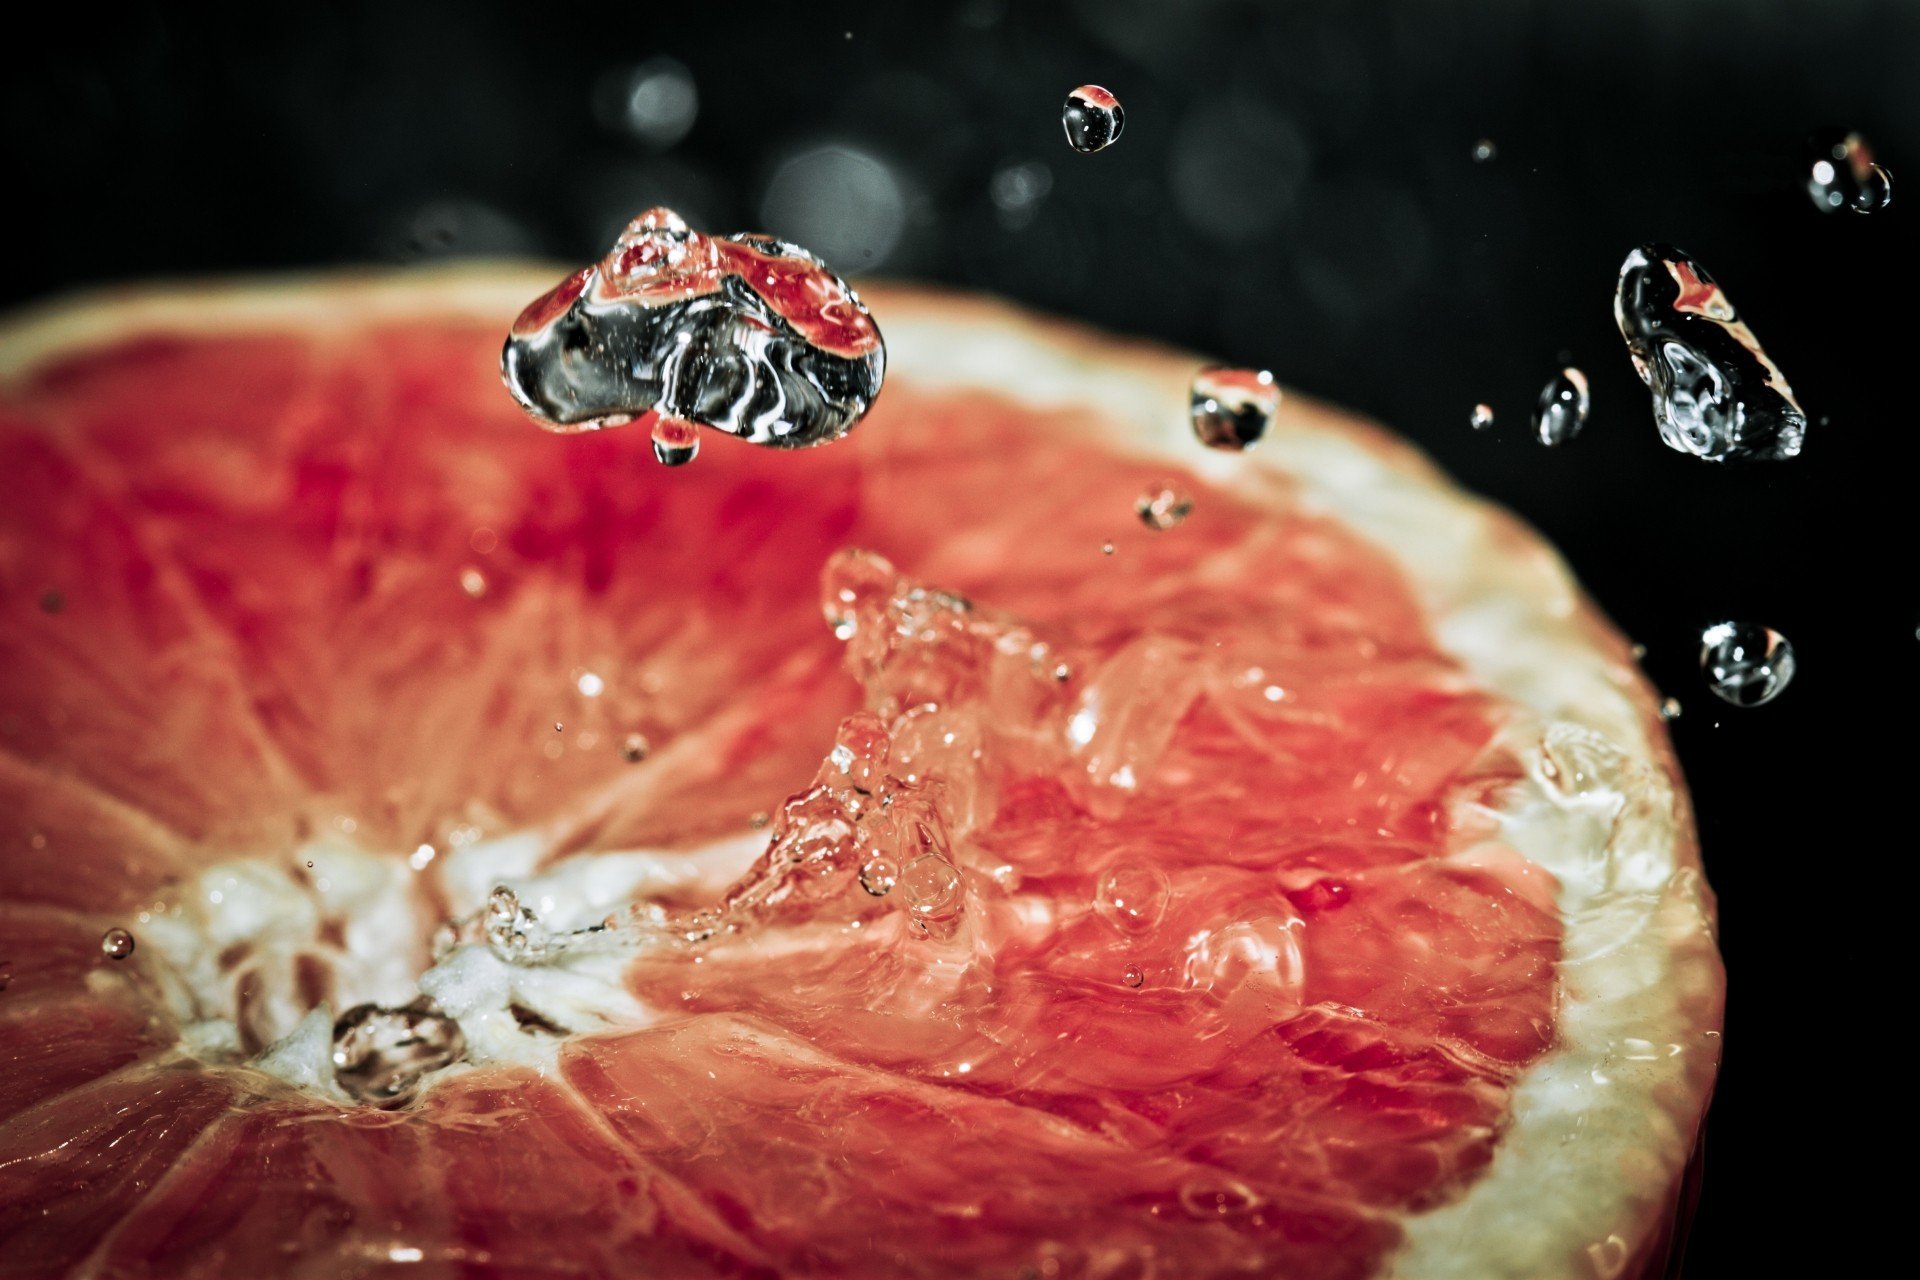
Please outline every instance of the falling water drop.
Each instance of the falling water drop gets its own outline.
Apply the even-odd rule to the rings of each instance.
[[[1874,161],[1871,149],[1859,133],[1829,128],[1818,133],[1810,140],[1807,191],[1816,208],[1829,214],[1846,208],[1858,213],[1872,213],[1888,208],[1892,199],[1892,180],[1889,172]]]
[[[1735,706],[1752,707],[1772,701],[1791,681],[1797,668],[1794,648],[1784,635],[1767,627],[1750,623],[1729,621],[1715,624],[1703,631],[1700,663],[1708,688],[1723,700]]]
[[[1084,154],[1100,151],[1118,139],[1124,127],[1124,112],[1117,98],[1105,88],[1090,84],[1078,87],[1069,94],[1063,107],[1062,122],[1069,145],[1075,150]]]
[[[1190,388],[1190,411],[1195,435],[1206,447],[1241,452],[1258,443],[1268,430],[1278,409],[1281,394],[1270,371],[1210,366],[1197,373]]]
[[[1535,428],[1541,443],[1548,446],[1559,446],[1576,437],[1585,426],[1590,407],[1588,383],[1584,373],[1576,368],[1568,367],[1561,369],[1542,391],[1535,413]]]
[[[1135,512],[1142,523],[1151,529],[1163,531],[1181,524],[1192,512],[1195,503],[1189,494],[1169,483],[1163,483],[1143,492],[1135,501]]]
[[[116,961],[125,960],[134,953],[136,946],[136,939],[126,928],[114,927],[106,930],[101,939],[101,950],[108,958]]]
[[[655,458],[662,465],[670,467],[683,466],[693,461],[699,450],[699,428],[697,424],[681,419],[663,416],[656,421],[651,433],[651,442]]]
[[[1487,430],[1494,425],[1495,417],[1494,411],[1490,405],[1483,402],[1475,405],[1470,416],[1470,426],[1477,431]]]

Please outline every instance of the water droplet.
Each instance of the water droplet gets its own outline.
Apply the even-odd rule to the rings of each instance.
[[[910,861],[899,874],[898,884],[911,911],[920,916],[937,916],[945,914],[959,903],[961,880],[960,874],[954,866],[938,856],[927,854]]]
[[[357,1101],[378,1106],[397,1106],[412,1097],[424,1076],[458,1061],[466,1053],[465,1037],[457,1021],[441,1013],[424,999],[400,1009],[364,1003],[344,1012],[334,1025],[332,1057],[336,1078],[343,1089]]]
[[[621,741],[620,750],[621,756],[624,761],[631,764],[645,761],[650,751],[650,741],[642,734],[636,732],[627,734]]]
[[[1670,246],[1649,243],[1630,252],[1622,266],[1614,304],[1615,320],[1641,379],[1652,392],[1654,415],[1662,440],[1672,448],[1710,460],[1785,460],[1800,453],[1807,421],[1788,384],[1711,275],[1688,255]]]
[[[1709,688],[1723,700],[1735,706],[1754,707],[1771,701],[1791,682],[1797,666],[1793,647],[1786,637],[1769,628],[1751,623],[1721,622],[1706,629],[1702,634],[1701,667]]]
[[[1844,208],[1859,213],[1871,213],[1887,208],[1892,200],[1891,173],[1874,161],[1871,149],[1859,133],[1829,128],[1816,134],[1809,143],[1808,194],[1817,209],[1831,214]]]
[[[479,599],[485,596],[489,588],[488,580],[482,570],[475,566],[469,565],[460,569],[459,580],[461,588],[465,594],[474,599]]]
[[[1038,161],[1004,165],[992,175],[989,184],[989,195],[995,207],[998,220],[1007,230],[1019,230],[1032,222],[1053,186],[1053,176],[1048,166]]]
[[[1304,927],[1301,917],[1283,904],[1284,915],[1268,915],[1201,934],[1189,942],[1186,965],[1187,984],[1225,1001],[1246,992],[1269,996],[1283,1006],[1298,1005],[1304,981],[1304,959],[1301,940]]]
[[[1062,122],[1069,145],[1076,151],[1085,154],[1100,151],[1118,139],[1124,128],[1124,111],[1116,97],[1103,87],[1088,84],[1075,89],[1068,95],[1063,107]]]
[[[136,946],[136,939],[128,930],[120,927],[114,927],[106,930],[101,939],[101,950],[109,958],[117,961],[126,959],[134,953]]]
[[[605,690],[605,680],[599,675],[591,671],[583,671],[578,674],[575,681],[576,688],[582,696],[592,698],[599,697]]]
[[[1659,715],[1662,720],[1670,723],[1679,719],[1683,713],[1683,708],[1679,698],[1669,696],[1664,699],[1659,708]]]
[[[1491,406],[1483,402],[1475,405],[1470,416],[1470,426],[1475,430],[1487,430],[1494,425],[1495,418],[1494,411]]]
[[[564,732],[564,726],[562,722],[556,721],[553,726],[555,732],[558,733]]]
[[[515,891],[505,886],[496,886],[490,894],[482,916],[482,930],[488,944],[499,958],[516,962],[536,959],[546,952],[551,935],[530,909],[521,903]]]
[[[697,456],[699,448],[699,427],[695,424],[681,419],[663,416],[656,421],[651,434],[652,448],[657,461],[664,466],[676,467],[688,464]]]
[[[1137,989],[1143,985],[1146,976],[1138,965],[1129,964],[1123,972],[1122,979],[1126,986]]]
[[[757,234],[711,236],[693,231],[668,209],[652,209],[630,223],[603,261],[578,272],[528,306],[514,323],[501,356],[502,376],[515,399],[542,426],[565,433],[614,427],[649,413],[656,415],[654,446],[660,461],[674,466],[692,459],[698,439],[686,426],[711,427],[772,448],[798,448],[839,439],[863,418],[884,381],[885,350],[879,332],[858,296],[814,255],[796,245]]]
[[[866,793],[878,790],[890,760],[892,744],[885,722],[876,714],[861,712],[844,718],[837,729],[835,743],[828,756],[829,762],[849,786]]]
[[[1486,138],[1481,138],[1474,143],[1471,151],[1472,159],[1477,163],[1488,163],[1497,156],[1497,146],[1493,140]]]
[[[1584,428],[1590,407],[1588,383],[1584,373],[1576,368],[1568,367],[1561,370],[1542,390],[1535,414],[1535,428],[1541,443],[1550,446],[1561,445],[1574,438]]]
[[[898,864],[886,856],[877,854],[868,858],[859,868],[858,875],[860,883],[865,892],[875,897],[885,897],[895,886],[901,877]]]
[[[1153,930],[1165,916],[1171,893],[1170,881],[1164,871],[1150,864],[1125,861],[1114,864],[1099,878],[1093,907],[1101,918],[1123,934],[1138,935]]]
[[[1169,484],[1161,484],[1142,493],[1135,501],[1135,512],[1143,524],[1153,530],[1167,530],[1183,522],[1192,512],[1195,503],[1189,494]]]
[[[835,552],[821,569],[821,602],[822,614],[836,638],[844,641],[854,638],[863,618],[876,618],[892,598],[898,582],[898,574],[891,562],[876,553],[856,548],[847,548]]]
[[[1109,540],[1101,544],[1100,551],[1103,556],[1111,556],[1115,554],[1115,544]]]
[[[1233,1179],[1216,1180],[1211,1177],[1183,1184],[1178,1195],[1182,1208],[1193,1217],[1216,1220],[1242,1217],[1260,1208],[1264,1202],[1261,1196],[1245,1184]]]
[[[1207,447],[1240,452],[1253,446],[1265,435],[1279,407],[1280,392],[1270,371],[1210,366],[1197,373],[1190,389],[1190,410],[1195,436]]]
[[[45,614],[56,615],[63,611],[66,603],[64,595],[59,591],[50,589],[44,592],[39,599],[39,607]]]

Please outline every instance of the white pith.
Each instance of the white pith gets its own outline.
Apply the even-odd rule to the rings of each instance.
[[[1594,616],[1554,553],[1500,514],[1451,488],[1411,453],[1338,414],[1289,395],[1268,438],[1250,455],[1213,454],[1194,443],[1186,421],[1186,382],[1200,361],[1158,347],[1125,345],[975,299],[865,291],[888,341],[890,376],[922,387],[982,387],[1037,405],[1095,409],[1113,423],[1115,444],[1161,455],[1226,486],[1258,491],[1268,471],[1292,477],[1300,500],[1328,511],[1394,555],[1424,603],[1438,639],[1480,683],[1526,710],[1512,741],[1536,773],[1499,814],[1501,839],[1558,877],[1565,935],[1557,1045],[1524,1073],[1513,1096],[1513,1120],[1489,1168],[1449,1205],[1400,1219],[1407,1238],[1389,1271],[1402,1279],[1612,1277],[1636,1260],[1668,1208],[1717,1064],[1721,977],[1692,829],[1646,687],[1633,671],[1622,642]],[[0,378],[16,374],[48,353],[142,328],[219,331],[255,323],[320,328],[428,313],[507,317],[561,273],[544,267],[471,269],[314,284],[129,291],[56,309],[0,332]],[[463,1026],[476,1057],[539,1057],[550,1042],[523,1034],[507,1008],[517,1002],[566,1027],[647,1016],[618,983],[617,962],[582,957],[557,967],[515,968],[471,947],[434,969],[423,982]],[[640,852],[569,860],[536,884],[527,873],[541,839],[531,832],[457,851],[438,869],[456,906],[477,905],[494,882],[512,883],[532,906],[587,924],[615,900],[657,887],[667,861]],[[424,958],[391,956],[398,920],[380,877],[406,873],[404,862],[330,846],[301,855],[365,924],[346,949],[365,963],[348,984],[361,999],[407,1000]],[[144,926],[189,989],[227,937],[284,934],[305,910],[255,873],[221,866],[195,892],[223,894],[202,919]],[[309,1019],[272,1050],[262,1065],[313,1089],[330,1088],[320,1019]],[[712,851],[710,871],[758,849],[758,836]],[[213,1052],[222,1033],[215,1018],[195,1031]],[[423,939],[427,925],[407,907],[404,936]]]

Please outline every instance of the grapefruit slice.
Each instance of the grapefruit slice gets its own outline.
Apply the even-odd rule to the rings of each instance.
[[[1657,1269],[1717,1062],[1723,979],[1689,814],[1650,689],[1551,551],[1378,430],[1289,394],[1256,453],[1203,450],[1184,421],[1192,359],[949,294],[873,289],[894,372],[864,430],[833,448],[780,456],[725,440],[680,473],[653,468],[644,435],[545,436],[498,389],[500,329],[550,278],[505,268],[111,293],[13,321],[0,344],[0,801],[6,846],[0,924],[0,1275],[570,1275],[1614,1277]],[[334,1016],[365,1001],[401,1008],[425,995],[459,1052],[380,1107],[354,1101],[330,1066]],[[1135,501],[1171,484],[1193,507],[1176,528],[1143,527]],[[99,946],[114,926],[139,943],[122,961]]]

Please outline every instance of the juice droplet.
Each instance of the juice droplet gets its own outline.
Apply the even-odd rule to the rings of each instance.
[[[650,753],[650,742],[644,735],[636,732],[627,734],[622,740],[620,746],[621,757],[626,762],[632,764],[644,761]]]
[[[900,871],[898,864],[884,855],[874,855],[866,860],[859,869],[858,875],[861,886],[865,892],[874,897],[885,897],[899,881]]]
[[[1137,935],[1152,931],[1165,916],[1171,892],[1170,881],[1164,872],[1153,865],[1133,862],[1121,862],[1108,869],[1098,882],[1094,904],[1096,912],[1110,925],[1123,934]]]
[[[1241,452],[1255,445],[1265,435],[1279,407],[1280,392],[1270,371],[1209,366],[1196,374],[1190,390],[1190,411],[1195,435],[1206,447]]]
[[[472,599],[479,599],[485,596],[489,588],[489,583],[482,570],[475,566],[469,565],[462,568],[459,575],[460,586],[464,593]]]
[[[1788,686],[1796,671],[1794,647],[1782,634],[1769,628],[1746,622],[1721,622],[1706,629],[1702,635],[1701,668],[1709,689],[1724,701],[1739,707],[1759,706],[1772,700]]]
[[[1647,244],[1630,252],[1622,266],[1614,302],[1615,319],[1637,371],[1652,393],[1654,415],[1662,440],[1674,449],[1713,461],[1789,459],[1800,453],[1808,421],[1786,381],[1711,275],[1686,253],[1667,245]]]
[[[1471,151],[1472,159],[1477,163],[1486,163],[1492,161],[1497,155],[1497,146],[1493,140],[1486,138],[1481,138],[1474,143]]]
[[[1541,444],[1558,447],[1577,436],[1585,426],[1590,407],[1588,383],[1584,373],[1576,368],[1568,367],[1561,370],[1542,391],[1535,414],[1535,428]]]
[[[1166,530],[1180,524],[1192,513],[1194,502],[1189,494],[1169,484],[1162,484],[1142,493],[1135,501],[1135,512],[1143,524],[1153,530]]]
[[[1137,989],[1143,985],[1145,978],[1140,966],[1129,964],[1123,972],[1122,979],[1126,986]]]
[[[668,209],[653,209],[634,219],[602,261],[575,274],[527,307],[513,325],[500,357],[503,377],[515,400],[542,426],[561,433],[599,430],[650,416],[656,428],[653,447],[662,462],[675,466],[692,459],[699,438],[686,427],[709,427],[775,448],[801,448],[840,439],[862,419],[881,389],[886,357],[881,335],[858,296],[816,257],[798,246],[756,233],[714,237],[693,230]]]
[[[1088,84],[1076,88],[1067,96],[1062,113],[1062,122],[1068,143],[1075,151],[1085,154],[1100,151],[1118,139],[1124,128],[1124,111],[1115,95],[1101,86]]]
[[[465,1037],[457,1021],[441,1013],[424,997],[410,1006],[394,1008],[365,1003],[344,1012],[334,1025],[332,1059],[337,1083],[357,1101],[376,1106],[398,1106],[411,1098],[425,1075],[458,1061],[466,1053]]]
[[[1495,418],[1494,411],[1491,406],[1483,402],[1475,405],[1470,416],[1470,425],[1474,430],[1481,431],[1491,428],[1494,424]]]
[[[1892,181],[1890,173],[1874,161],[1871,149],[1859,133],[1829,128],[1818,133],[1810,140],[1807,191],[1816,208],[1827,214],[1848,208],[1857,213],[1872,213],[1888,208],[1892,199]]]
[[[126,959],[134,953],[136,946],[136,939],[128,930],[120,927],[114,927],[106,930],[101,939],[101,950],[109,958],[117,961]]]
[[[651,434],[652,448],[657,461],[664,466],[675,467],[690,463],[697,455],[699,447],[699,427],[694,423],[671,417],[661,417],[656,421]]]

